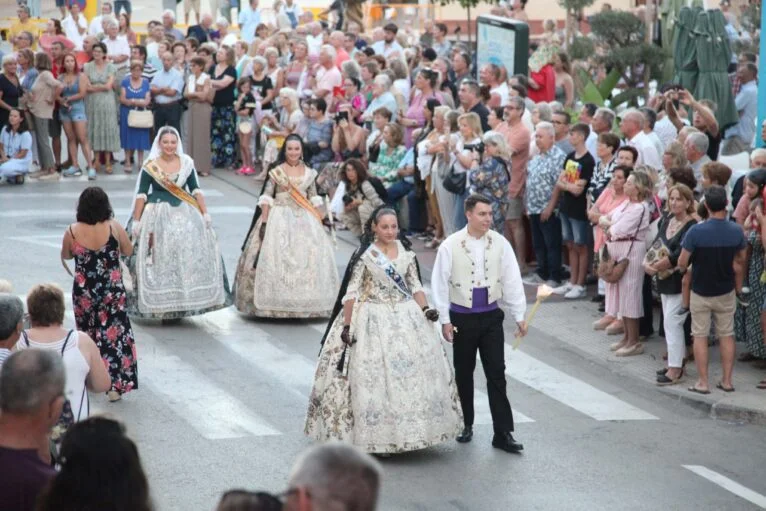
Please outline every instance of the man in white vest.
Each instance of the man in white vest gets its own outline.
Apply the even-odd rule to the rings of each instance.
[[[453,345],[455,376],[464,417],[464,429],[456,440],[462,443],[470,442],[473,434],[474,408],[474,390],[473,377],[478,349],[487,381],[489,403],[494,429],[492,446],[515,454],[523,449],[523,445],[513,438],[514,425],[511,407],[506,392],[503,321],[506,316],[501,306],[506,309],[518,327],[517,335],[524,336],[527,332],[525,317],[526,299],[518,263],[510,243],[501,235],[490,229],[492,222],[492,203],[484,196],[472,194],[465,201],[466,227],[448,237],[439,248],[431,280],[434,306],[438,310],[444,338]]]

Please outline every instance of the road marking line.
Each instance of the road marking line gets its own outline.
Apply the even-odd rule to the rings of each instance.
[[[59,192],[37,192],[15,191],[13,193],[5,192],[0,192],[0,199],[22,199],[41,198],[50,200],[53,199],[78,199],[82,192],[67,192],[63,191]],[[111,200],[118,199],[132,199],[135,192],[128,190],[107,191],[108,196]],[[224,197],[223,193],[214,189],[206,189],[204,192],[205,197]]]
[[[491,425],[492,421],[491,414],[488,402],[488,397],[486,393],[479,390],[474,390],[474,425]],[[514,406],[513,410],[514,422],[518,424],[523,423],[531,423],[536,421],[520,412]],[[311,323],[310,327],[319,332],[324,333],[326,326],[316,323]]]
[[[205,438],[214,440],[240,438],[248,435],[259,436],[281,435],[281,433],[255,414],[244,404],[206,377],[204,373],[168,351],[142,328],[137,335],[140,344],[138,354],[142,377],[156,393],[160,394],[170,409],[187,422]]]
[[[511,353],[511,349],[505,349],[506,373],[510,377],[582,413],[600,421],[645,420],[658,420],[658,417],[648,413],[584,382],[544,363],[518,350]]]
[[[72,209],[27,209],[19,209],[0,211],[0,218],[22,218],[39,216],[52,218],[55,217],[70,217],[74,222],[76,210]],[[217,215],[238,214],[245,214],[252,215],[254,211],[252,207],[238,206],[213,206],[208,208],[208,212],[214,217]],[[114,212],[115,217],[120,218],[126,217],[133,212],[128,209],[115,209]]]
[[[313,384],[316,365],[298,353],[283,349],[276,344],[280,344],[273,336],[239,315],[235,309],[229,308],[209,313],[193,320],[214,338],[255,367],[285,385],[290,392],[304,400],[308,399]]]
[[[694,473],[703,478],[716,484],[731,493],[763,509],[766,509],[766,496],[758,493],[740,484],[725,476],[703,466],[695,465],[682,465],[682,467]]]

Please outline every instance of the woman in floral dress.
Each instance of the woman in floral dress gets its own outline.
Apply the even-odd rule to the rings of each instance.
[[[324,339],[309,403],[305,434],[318,441],[337,440],[346,441],[370,453],[389,454],[421,449],[452,440],[461,430],[463,420],[453,372],[434,322],[438,321],[439,313],[429,306],[421,284],[417,260],[407,240],[399,237],[396,211],[383,205],[374,211],[366,226],[361,246],[352,256]]]
[[[486,197],[492,201],[493,230],[502,234],[504,230],[506,211],[509,201],[510,165],[510,151],[503,135],[497,132],[489,132],[483,135],[483,141],[485,145],[485,150],[483,162],[477,170],[468,174],[469,194],[475,193]]]
[[[77,329],[88,334],[97,345],[111,378],[111,388],[108,392],[109,401],[119,401],[124,394],[138,388],[137,371],[137,362],[133,332],[127,313],[127,299],[120,266],[120,255],[129,256],[133,249],[127,234],[120,224],[113,220],[113,212],[107,195],[100,187],[89,187],[84,190],[80,196],[77,208],[77,221],[65,231],[62,247],[62,259],[75,259],[75,269],[73,289],[73,302]]]

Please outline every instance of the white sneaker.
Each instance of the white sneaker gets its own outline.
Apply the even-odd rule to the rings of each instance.
[[[567,299],[578,299],[582,298],[586,296],[586,290],[584,286],[575,285],[563,296]]]
[[[564,284],[554,288],[551,292],[558,295],[564,295],[570,291],[573,287],[573,285],[569,282],[564,283]]]
[[[540,285],[545,283],[545,281],[536,273],[532,273],[522,278],[523,283],[529,285]]]

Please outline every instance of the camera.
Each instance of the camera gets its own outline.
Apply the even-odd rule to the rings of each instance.
[[[347,193],[342,196],[342,198],[343,204],[346,205],[351,204],[349,203],[353,202],[353,198]]]
[[[336,114],[335,118],[335,122],[339,124],[341,120],[345,120],[348,121],[348,112],[346,111],[341,111]]]
[[[482,155],[485,149],[485,144],[482,142],[480,142],[476,144],[468,144],[464,146],[464,150],[475,151],[479,153]]]

